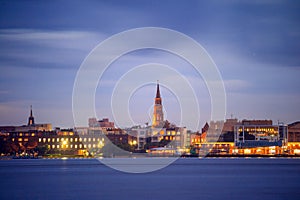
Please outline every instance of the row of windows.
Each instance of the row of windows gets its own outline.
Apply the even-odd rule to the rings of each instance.
[[[18,136],[35,136],[35,133],[26,133],[22,134],[24,133],[19,133]]]
[[[266,132],[278,132],[273,128],[245,128],[244,127],[244,131],[250,132],[248,131],[253,132],[261,132],[259,131]],[[239,132],[242,132],[243,130],[242,128],[239,128]]]
[[[28,138],[18,138],[18,141],[21,142],[23,141],[26,142],[28,141]],[[13,143],[15,140],[15,138],[12,138]]]
[[[52,149],[58,148],[56,149],[67,149],[71,148],[71,149],[75,148],[73,149],[90,148],[102,148],[103,146],[103,144],[97,144],[99,145],[94,144],[90,144],[86,145],[87,144],[82,145],[84,144],[78,144],[80,145],[74,144],[76,145],[70,144],[71,145],[65,144],[67,145],[50,145],[48,146]]]
[[[39,142],[45,142],[43,143],[50,142],[58,142],[62,141],[61,142],[65,141],[68,142],[68,141],[73,142],[73,141],[78,142],[78,141],[80,142],[84,141],[82,142],[89,142],[94,141],[92,142],[101,141],[99,140],[104,141],[104,138],[100,139],[101,138],[39,138]]]

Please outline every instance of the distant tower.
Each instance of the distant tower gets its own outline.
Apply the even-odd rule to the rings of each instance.
[[[30,107],[30,115],[28,119],[28,126],[30,126],[34,125],[34,119],[32,109],[32,104]]]
[[[159,84],[157,80],[157,90],[155,100],[154,110],[153,114],[152,127],[158,128],[162,128],[164,124],[163,109],[162,104],[162,100],[160,94]]]

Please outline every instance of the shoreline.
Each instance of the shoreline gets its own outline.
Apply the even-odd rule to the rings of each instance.
[[[25,157],[5,156],[0,156],[0,161],[3,160],[32,160],[39,159],[37,160],[46,159],[104,159],[109,159],[107,158],[114,159],[120,159],[120,158],[124,159],[128,158],[133,159],[145,158],[149,159],[154,158],[152,159],[159,158],[176,158],[176,156],[125,156],[105,157],[91,157],[93,156],[88,157],[80,156],[60,155],[61,156],[56,155],[54,156],[49,156],[29,157]],[[187,155],[182,155],[177,157],[180,158],[197,158],[201,159],[210,158],[221,158],[219,159],[226,158],[270,158],[274,159],[279,158],[300,158],[300,155],[218,155],[210,154],[205,156]]]

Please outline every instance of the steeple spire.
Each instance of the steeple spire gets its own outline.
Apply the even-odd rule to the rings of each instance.
[[[156,98],[161,98],[160,95],[159,82],[157,79],[157,87]]]
[[[30,117],[33,117],[32,108],[32,104],[30,107]]]
[[[157,80],[157,89],[156,93],[154,109],[153,114],[152,127],[158,128],[162,128],[164,124],[163,109],[162,105],[162,101],[160,93],[159,84]]]
[[[158,79],[157,82],[157,89],[156,93],[155,104],[157,104],[161,105],[161,98],[159,84]]]
[[[30,107],[30,115],[28,119],[28,126],[33,126],[34,124],[34,119],[32,109],[32,104]]]

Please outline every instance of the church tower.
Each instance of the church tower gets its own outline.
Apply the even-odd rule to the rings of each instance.
[[[30,115],[28,119],[28,126],[33,126],[34,124],[34,119],[32,110],[32,106],[30,106]]]
[[[159,84],[157,81],[157,89],[156,93],[154,109],[152,123],[152,127],[157,128],[162,128],[164,125],[163,108],[162,105],[162,100],[160,94]]]

